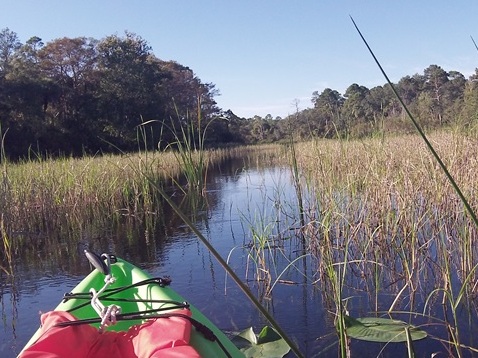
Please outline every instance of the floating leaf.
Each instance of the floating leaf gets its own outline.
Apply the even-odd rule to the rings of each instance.
[[[233,342],[239,347],[246,357],[252,357],[282,358],[290,351],[290,347],[276,331],[270,327],[265,326],[257,337],[252,328],[245,329],[233,338]]]
[[[245,339],[250,344],[257,344],[257,338],[254,332],[252,327],[250,327],[240,332],[235,338],[239,338],[238,337]],[[240,341],[240,340],[241,339],[237,340]]]
[[[258,336],[257,344],[263,344],[281,340],[282,338],[274,329],[268,326],[265,326],[261,331],[259,335]]]
[[[384,318],[371,317],[359,318],[356,319],[349,316],[345,316],[346,332],[349,337],[361,340],[386,343],[391,342],[407,342],[407,329],[412,340],[419,340],[427,337],[427,333],[414,326],[402,321]]]

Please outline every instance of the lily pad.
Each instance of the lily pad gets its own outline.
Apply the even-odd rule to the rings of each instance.
[[[387,343],[390,342],[407,342],[407,329],[410,335],[410,336],[413,341],[422,339],[427,337],[427,333],[420,329],[403,321],[385,318],[370,317],[358,318],[356,319],[349,316],[345,316],[346,333],[349,337],[366,341]]]
[[[235,337],[233,338],[233,342],[239,347],[246,357],[255,357],[282,358],[290,351],[290,347],[288,345],[276,331],[272,327],[265,326],[258,335],[255,334],[252,327],[244,330]]]

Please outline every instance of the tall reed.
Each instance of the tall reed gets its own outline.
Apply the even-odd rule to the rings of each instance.
[[[210,119],[204,126],[203,121],[201,107],[202,107],[201,96],[197,97],[197,111],[196,116],[197,124],[194,120],[194,116],[190,116],[188,111],[185,116],[184,121],[175,104],[176,113],[178,118],[179,128],[173,119],[170,126],[163,122],[162,126],[166,127],[173,135],[175,140],[167,145],[165,149],[171,149],[181,166],[189,188],[201,192],[205,190],[207,170],[208,166],[208,158],[205,146],[206,136],[208,127],[216,118]],[[163,127],[160,131],[163,132]]]
[[[338,267],[346,268],[342,284],[334,287],[343,287],[342,296],[354,301],[354,289],[370,294],[369,309],[374,312],[385,311],[391,314],[405,310],[418,313],[423,302],[435,289],[440,288],[439,292],[453,292],[452,301],[445,296],[448,305],[457,315],[461,306],[473,299],[478,279],[476,272],[477,248],[470,243],[478,231],[464,212],[463,206],[444,176],[437,175],[437,167],[418,135],[403,136],[339,142],[323,139],[297,145],[297,163],[315,197],[313,205],[307,212],[308,222],[304,231],[308,244],[308,251],[316,257],[319,282],[324,282],[326,292],[335,292],[332,283],[339,282]],[[441,131],[429,135],[430,140],[456,177],[464,193],[473,193],[478,177],[478,151],[472,138],[449,131]],[[438,309],[431,297],[427,305],[430,317]],[[463,325],[463,319],[451,319],[451,325]],[[464,341],[458,337],[456,345],[464,346]],[[338,294],[331,300],[339,306]],[[472,195],[471,205],[476,206],[478,202]],[[454,331],[461,335],[467,331],[458,329]],[[344,250],[346,246],[348,257],[345,261]],[[337,273],[330,271],[335,266]],[[477,318],[472,312],[472,320]]]
[[[477,286],[476,267],[476,250],[469,240],[477,234],[478,222],[472,208],[478,206],[474,195],[469,203],[464,193],[472,193],[477,177],[476,149],[472,139],[456,133],[442,131],[426,136],[406,107],[405,111],[417,128],[418,136],[409,136],[372,139],[364,141],[321,141],[299,144],[297,162],[316,196],[316,208],[307,226],[309,249],[318,259],[322,280],[330,283],[336,313],[341,311],[344,287],[370,291],[374,287],[374,311],[378,311],[381,305],[378,298],[387,290],[393,295],[387,310],[390,315],[405,307],[410,313],[417,309],[416,295],[425,297],[429,309],[433,297],[441,292],[453,319],[447,330],[453,332],[449,338],[457,355],[464,346],[460,328],[459,309],[465,299],[472,299],[472,288]],[[389,83],[393,87],[362,35],[356,28]],[[346,340],[340,334],[341,321],[337,321],[340,342]],[[341,344],[341,356],[348,354]],[[470,351],[474,351],[474,347],[466,347]],[[443,274],[436,276],[438,270]]]
[[[7,159],[4,147],[5,133],[4,135],[0,124],[0,163],[2,167],[2,170],[0,186],[0,234],[3,251],[2,249],[3,254],[0,258],[0,269],[8,275],[13,275],[13,265],[14,259],[13,255],[14,249],[11,241],[7,233],[7,230],[5,226],[5,210],[10,199],[10,193],[8,180],[7,163]]]
[[[291,161],[290,165],[292,171],[293,181],[297,196],[298,207],[299,213],[299,221],[302,229],[305,225],[304,208],[302,188],[299,172],[299,168],[297,162],[296,150],[293,136],[291,131],[289,138],[290,161]],[[297,107],[296,117],[298,117],[298,109]]]
[[[13,246],[11,241],[8,235],[4,225],[3,214],[0,214],[0,235],[2,243],[3,251],[2,249],[3,254],[0,258],[0,270],[4,271],[8,275],[12,276],[14,273],[14,257]]]
[[[352,17],[350,17],[356,29],[363,41],[392,90],[408,116],[414,125],[417,131],[421,137],[442,171],[445,175],[463,204],[474,223],[478,228],[478,218],[455,180],[444,163],[427,137],[425,133],[404,102],[392,82],[391,82],[383,68],[360,31]]]

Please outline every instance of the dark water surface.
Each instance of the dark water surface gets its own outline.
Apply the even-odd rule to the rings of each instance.
[[[248,279],[251,290],[258,295],[283,328],[297,343],[306,356],[337,357],[337,339],[333,323],[334,304],[327,302],[317,271],[317,263],[311,255],[303,256],[302,241],[294,235],[298,226],[295,191],[292,184],[290,168],[266,166],[237,161],[210,173],[206,198],[183,198],[178,191],[172,194],[189,214],[204,235],[231,265],[240,277]],[[110,252],[129,260],[154,276],[171,276],[173,288],[201,310],[220,328],[227,332],[238,331],[253,326],[257,333],[266,323],[230,278],[226,279],[224,271],[202,244],[175,215],[168,209],[153,230],[143,223],[132,224],[126,221],[118,227],[78,234],[84,236],[82,243],[73,247],[62,244],[55,253],[45,250],[39,254],[26,255],[15,263],[15,275],[13,279],[2,276],[0,287],[1,298],[0,357],[14,357],[38,327],[39,313],[53,309],[59,302],[64,293],[69,291],[91,270],[87,261],[81,254],[83,244],[99,252]],[[278,277],[282,280],[276,283],[270,295],[264,298],[265,284],[255,282],[256,265],[248,257],[252,235],[252,227],[261,234],[276,238],[277,249],[271,248],[267,258],[273,284]],[[369,315],[371,301],[381,301],[380,309],[389,306],[394,297],[385,293],[377,298],[364,291],[360,284],[355,288],[348,288],[343,297],[351,297],[348,307],[355,316]],[[406,344],[393,344],[385,345],[354,341],[351,345],[352,356],[361,357],[385,356],[390,357],[406,356]],[[433,352],[445,352],[443,346],[428,338],[416,343],[417,356],[430,357]],[[417,316],[412,318],[415,325],[426,324],[426,320]],[[468,327],[476,327],[476,322],[468,322]],[[431,325],[427,331],[438,334]],[[292,267],[289,263],[299,257]]]

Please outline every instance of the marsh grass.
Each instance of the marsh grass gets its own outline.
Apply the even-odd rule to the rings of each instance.
[[[143,224],[147,222],[150,228],[162,217],[163,199],[159,196],[155,186],[168,187],[180,181],[185,169],[173,151],[159,152],[149,152],[141,150],[136,153],[77,158],[43,158],[27,159],[18,163],[2,161],[2,179],[0,187],[0,211],[3,215],[4,226],[13,252],[36,251],[58,242],[73,244],[81,240],[90,241],[119,222],[129,221]],[[258,148],[244,147],[240,148],[205,151],[203,154],[211,165],[218,165],[229,158],[237,156],[251,157]],[[274,156],[275,150],[264,146],[264,155]]]
[[[403,309],[417,313],[421,304],[426,301],[429,317],[434,317],[437,308],[430,296],[443,295],[440,304],[447,306],[452,319],[445,325],[455,348],[455,355],[460,356],[464,345],[460,327],[464,323],[457,317],[460,308],[475,297],[477,282],[477,247],[472,243],[478,232],[462,203],[445,176],[440,175],[440,169],[426,149],[419,136],[411,135],[359,141],[339,141],[321,140],[297,144],[297,163],[316,199],[309,204],[305,234],[309,251],[317,258],[319,282],[331,293],[338,317],[341,301],[353,296],[353,292],[366,292],[369,296],[369,309],[373,312],[386,311],[390,314]],[[476,185],[478,181],[477,144],[473,138],[451,131],[441,131],[428,136],[462,190],[468,196],[472,207],[477,207]],[[384,300],[385,294],[392,298]]]
[[[165,130],[170,132],[175,140],[167,144],[165,150],[171,150],[182,169],[182,173],[187,182],[188,190],[196,191],[204,195],[206,188],[206,180],[209,161],[208,152],[205,147],[207,130],[210,125],[216,118],[209,119],[204,125],[201,108],[202,105],[200,96],[197,100],[197,106],[196,121],[192,115],[188,112],[183,116],[175,104],[177,121],[171,120],[169,124],[163,121],[161,125],[160,131],[162,135]],[[150,124],[158,121],[150,121],[143,124]]]
[[[452,325],[447,325],[451,343],[455,349],[456,356],[462,357],[462,347],[459,331],[458,308],[464,292],[470,292],[468,288],[470,280],[472,282],[476,265],[470,271],[470,266],[475,264],[470,262],[470,257],[473,257],[470,241],[465,237],[460,236],[461,231],[455,232],[449,231],[449,226],[444,226],[440,232],[440,238],[437,245],[438,249],[437,257],[441,257],[440,267],[444,268],[443,273],[443,285],[435,291],[444,291],[442,304],[445,309],[445,317],[447,317],[447,309],[449,309],[453,318]],[[467,220],[474,224],[474,229],[478,229],[478,218],[475,211],[477,206],[469,203],[469,195],[465,195],[464,187],[455,179],[459,176],[453,174],[450,168],[454,163],[454,160],[448,163],[445,162],[443,154],[441,156],[419,123],[405,104],[397,90],[390,80],[379,61],[355,22],[351,16],[351,20],[355,28],[396,97],[402,106],[409,119],[413,124],[431,156],[439,168],[434,172],[442,175],[447,178],[447,182],[453,189],[454,194],[458,197],[460,205],[463,206]],[[453,259],[457,256],[462,263],[461,277],[458,278],[459,282],[457,285],[452,274],[455,270],[460,268],[459,264],[454,267]],[[457,249],[458,253],[454,252],[453,248],[448,245],[447,240],[456,244],[462,249]],[[475,348],[467,347],[471,352]],[[454,288],[455,284],[459,289]],[[452,149],[452,153],[457,152]],[[471,195],[471,197],[476,197],[476,195]],[[472,287],[477,287],[474,283]]]
[[[249,262],[252,261],[254,268],[254,280],[264,283],[265,291],[269,292],[273,276],[271,269],[275,269],[273,252],[276,247],[273,242],[272,231],[272,226],[270,223],[263,226],[264,220],[259,223],[253,224],[250,225],[251,233],[251,242],[247,245],[248,253],[248,257],[246,271],[246,281],[248,278],[249,266]]]
[[[12,243],[8,236],[5,228],[3,219],[3,215],[0,214],[0,235],[2,243],[3,250],[2,251],[3,255],[0,259],[0,271],[2,271],[6,274],[10,276],[14,275],[14,255]]]
[[[276,267],[277,257],[286,255],[284,247],[273,240],[292,227],[305,239],[307,255],[314,258],[316,275],[313,281],[324,294],[326,304],[337,324],[343,354],[347,354],[347,340],[340,316],[348,310],[357,310],[356,295],[366,295],[365,309],[377,314],[398,315],[405,314],[411,321],[419,317],[423,325],[439,325],[446,334],[437,334],[434,339],[443,343],[444,349],[456,355],[477,349],[470,346],[466,323],[459,314],[469,306],[470,320],[477,320],[473,302],[478,285],[477,264],[478,247],[474,245],[477,229],[460,200],[417,134],[397,137],[385,137],[359,141],[317,139],[312,142],[294,144],[298,179],[307,184],[302,194],[304,225],[298,221],[297,200],[277,199],[281,194],[273,195],[273,215],[252,216],[245,226],[255,229],[250,261],[267,282],[269,295],[285,270],[297,269],[294,264],[298,258],[290,258],[285,268]],[[108,227],[118,221],[125,220],[140,222],[160,220],[163,205],[156,186],[163,189],[178,183],[184,166],[173,151],[152,153],[142,150],[134,154],[108,155],[91,158],[34,158],[18,163],[2,162],[2,181],[0,189],[0,211],[4,216],[4,227],[12,252],[41,250],[51,243],[61,240],[69,243],[93,237],[100,226]],[[451,130],[428,134],[429,139],[474,209],[478,206],[476,188],[478,181],[478,142],[474,137]],[[279,146],[222,149],[203,152],[210,168],[232,157],[247,157],[243,160],[274,161],[282,151]],[[290,165],[290,156],[280,156],[281,165]],[[263,203],[270,208],[270,197],[264,196]]]
[[[0,234],[2,245],[3,250],[2,251],[3,254],[0,258],[0,271],[4,272],[8,275],[13,275],[14,249],[11,241],[7,233],[4,220],[5,216],[4,212],[0,212]],[[4,205],[9,202],[9,187],[7,171],[7,160],[4,149],[4,139],[5,137],[2,131],[1,124],[0,127],[0,163],[2,167],[1,183],[0,183],[2,190],[3,195],[0,195],[0,207]]]
[[[440,172],[440,168],[418,134],[395,137],[383,137],[357,141],[316,139],[306,143],[296,143],[293,156],[291,184],[295,186],[296,178],[307,183],[302,202],[305,223],[298,232],[306,244],[306,253],[315,257],[317,276],[316,282],[324,293],[327,304],[335,319],[342,357],[350,354],[343,318],[348,305],[356,309],[355,296],[367,295],[366,308],[378,315],[406,315],[411,322],[419,316],[421,325],[441,325],[442,333],[432,339],[442,342],[445,351],[461,357],[464,351],[474,352],[476,348],[468,345],[470,332],[463,318],[463,307],[473,307],[478,285],[477,264],[477,247],[473,243],[477,233],[477,228],[447,177]],[[428,134],[429,140],[464,194],[470,198],[470,207],[477,208],[476,184],[478,180],[478,144],[475,138],[451,129]],[[249,223],[252,232],[251,257],[255,257],[256,270],[272,274],[279,269],[259,255],[271,254],[271,219],[263,215]],[[470,322],[478,319],[474,308],[468,308]],[[408,353],[413,354],[413,343],[408,341]],[[293,209],[282,217],[291,217]],[[272,199],[264,196],[264,202]]]

